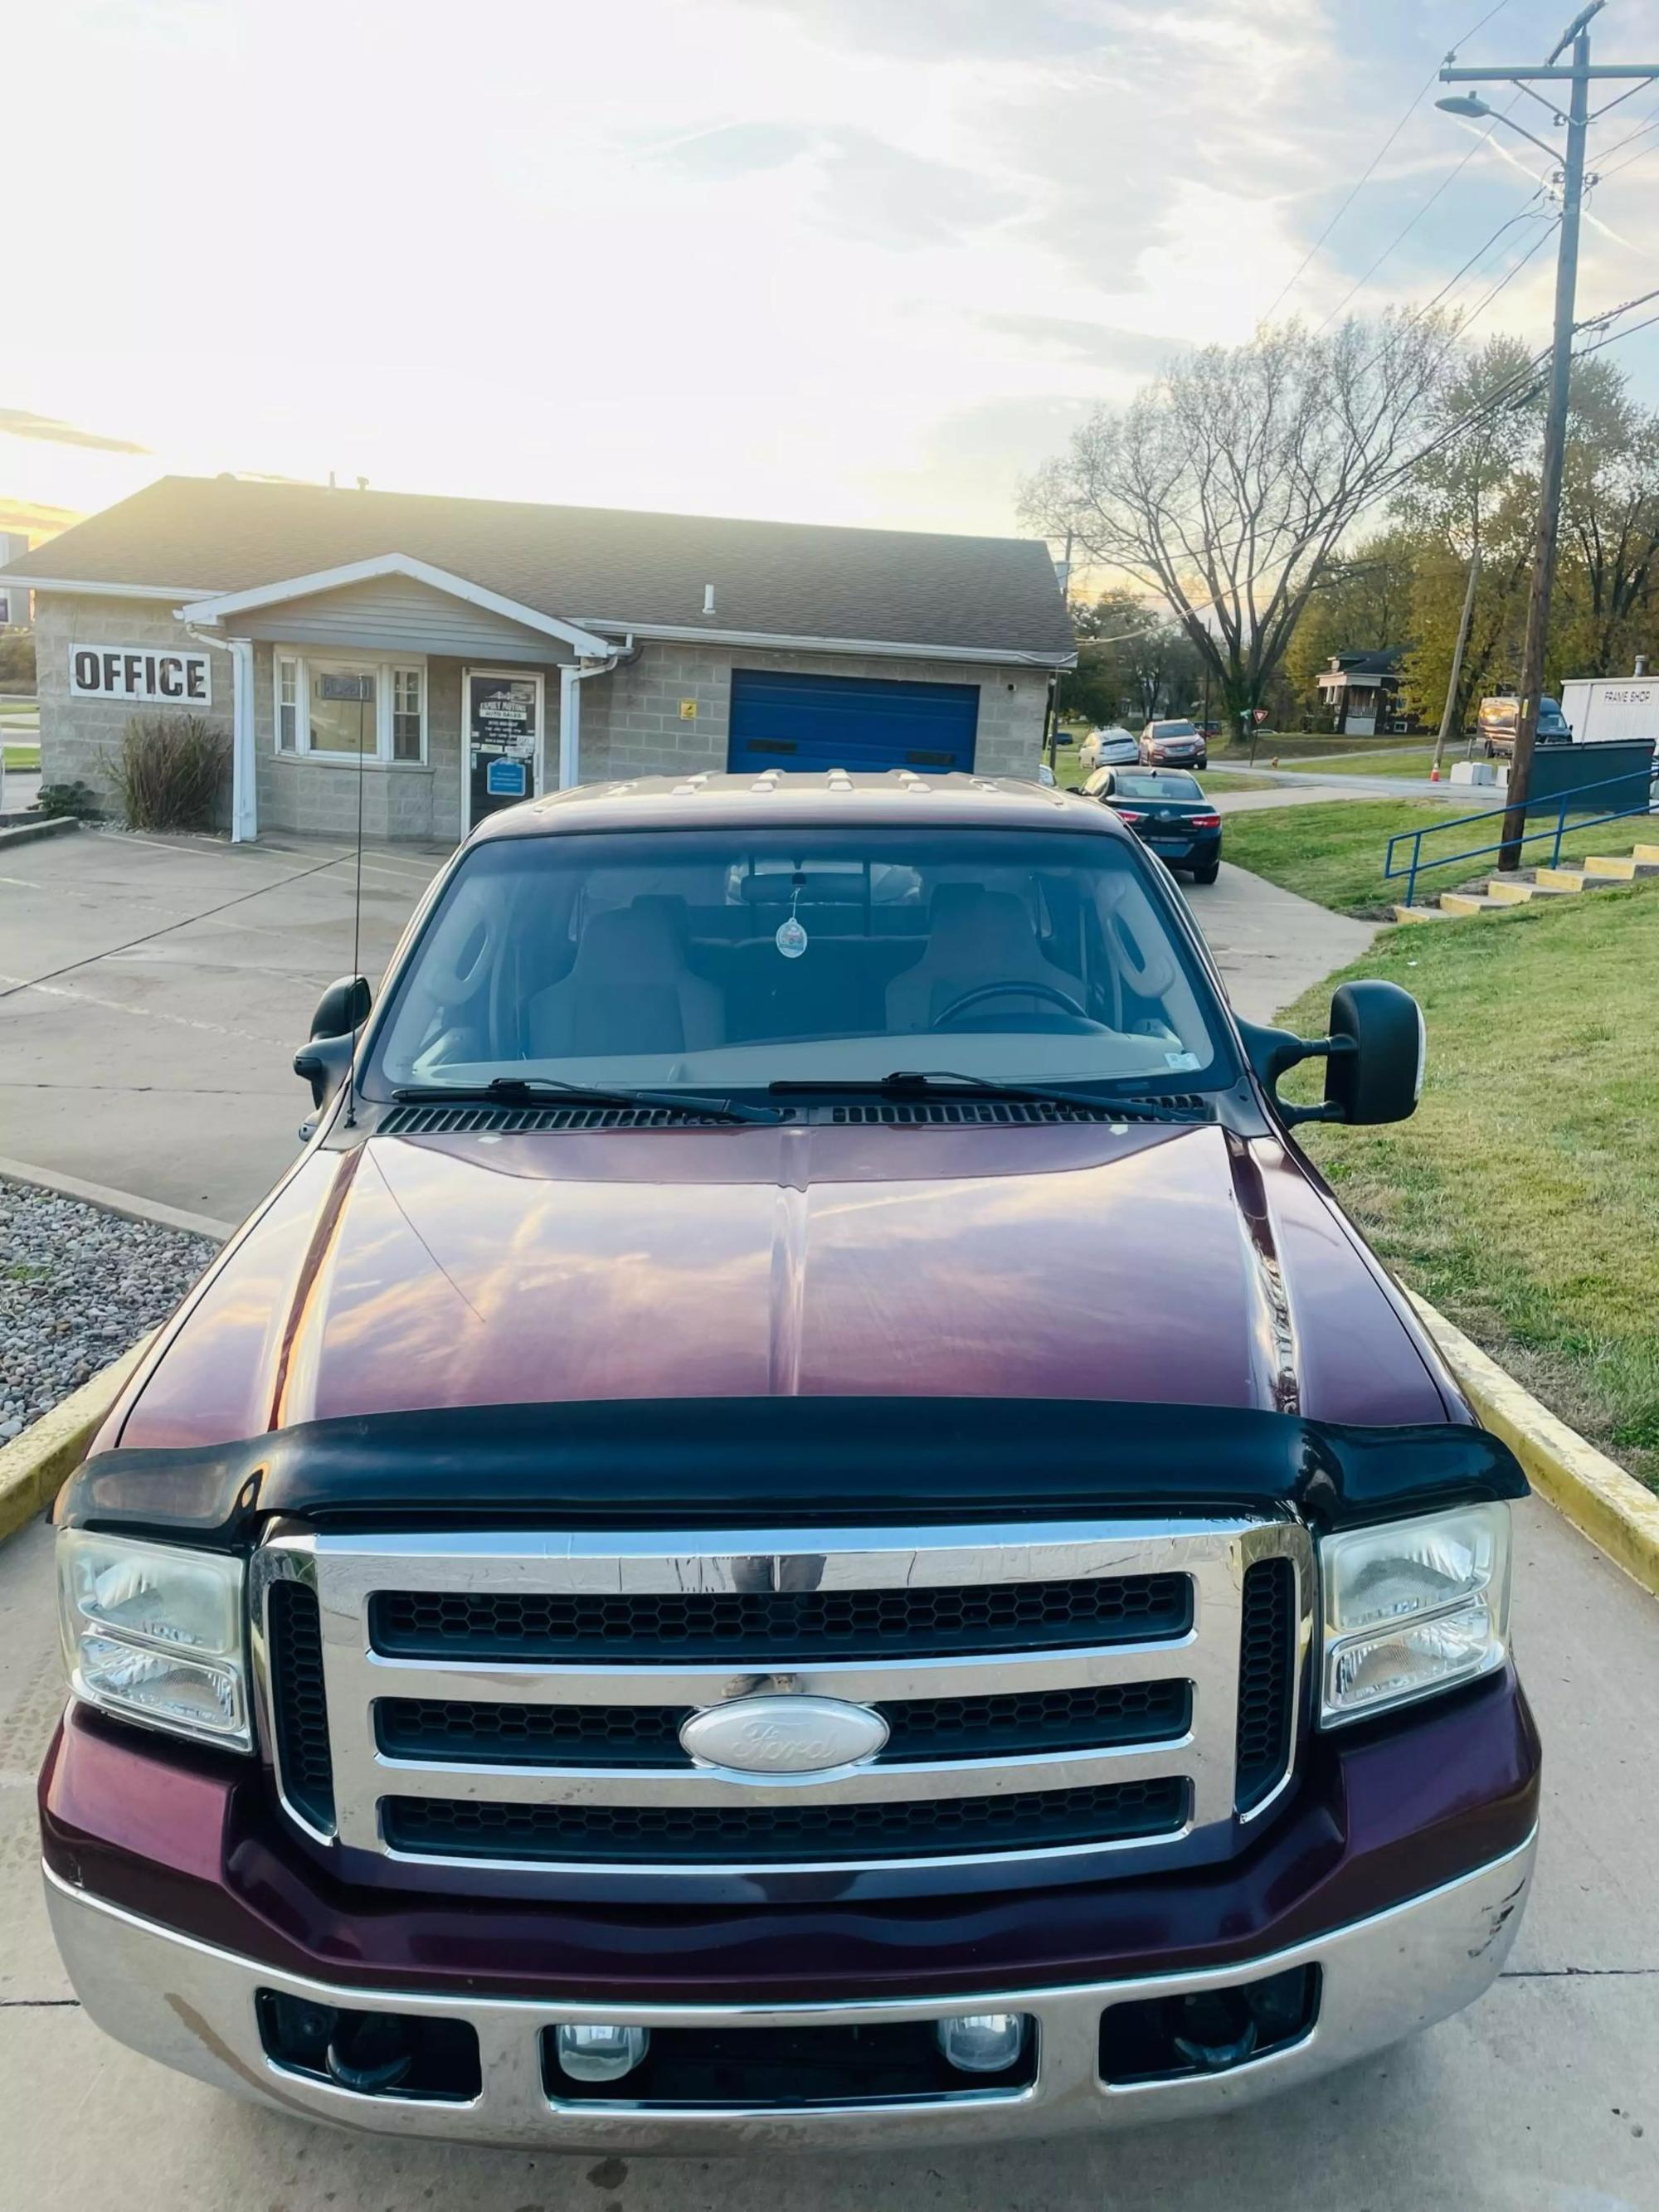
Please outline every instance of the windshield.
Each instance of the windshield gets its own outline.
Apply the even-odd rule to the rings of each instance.
[[[1191,721],[1184,720],[1171,720],[1156,722],[1152,726],[1152,736],[1159,739],[1194,736],[1197,734],[1196,725]]]
[[[1056,830],[752,830],[746,827],[666,833],[569,835],[486,842],[462,859],[398,976],[365,1075],[368,1096],[439,1084],[473,1089],[501,1077],[730,1093],[786,1080],[876,1081],[902,1069],[1014,1083],[1123,1085],[1137,1093],[1226,1086],[1236,1074],[1213,989],[1169,921],[1136,848],[1114,836]]]
[[[1146,800],[1160,799],[1188,801],[1203,799],[1202,789],[1194,776],[1177,770],[1153,774],[1127,774],[1119,771],[1115,775],[1112,788],[1115,796]]]

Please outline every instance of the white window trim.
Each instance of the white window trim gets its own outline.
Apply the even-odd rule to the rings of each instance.
[[[310,704],[311,668],[313,662],[361,670],[375,675],[375,750],[362,757],[365,766],[400,770],[425,769],[428,767],[429,672],[426,655],[408,653],[387,657],[319,647],[310,653],[278,646],[273,649],[271,679],[273,750],[282,760],[310,760],[320,765],[354,768],[359,765],[359,755],[313,748],[311,741]],[[417,671],[420,676],[420,749],[418,760],[395,760],[392,756],[392,720],[394,709],[394,672]],[[281,666],[290,662],[296,671],[295,744],[291,750],[281,745]]]

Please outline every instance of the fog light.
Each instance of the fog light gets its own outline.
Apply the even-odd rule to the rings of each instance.
[[[973,2074],[1000,2073],[1014,2064],[1021,2051],[1026,2027],[1025,2015],[1008,2014],[957,2016],[939,2021],[936,2031],[939,2046],[947,2062],[958,2071]]]
[[[568,2024],[558,2027],[555,2041],[559,2066],[570,2078],[585,2081],[607,2081],[623,2078],[643,2060],[648,2045],[650,2032],[647,2027],[606,2024]]]

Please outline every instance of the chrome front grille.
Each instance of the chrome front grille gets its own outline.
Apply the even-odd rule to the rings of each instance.
[[[265,1736],[286,1809],[313,1835],[395,1859],[582,1872],[845,1872],[1103,1852],[1212,1852],[1277,1796],[1292,1761],[1311,1624],[1310,1547],[1297,1523],[1243,1519],[687,1534],[279,1534],[256,1554],[255,1622]],[[759,1775],[696,1763],[680,1747],[679,1729],[694,1711],[759,1694],[809,1693],[873,1707],[890,1731],[875,1757],[826,1772]]]

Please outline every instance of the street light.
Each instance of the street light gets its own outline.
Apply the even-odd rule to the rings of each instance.
[[[1494,109],[1477,94],[1449,96],[1436,101],[1437,108],[1460,117],[1473,119],[1486,119],[1506,125],[1541,150],[1552,162],[1559,167],[1562,159],[1560,152],[1515,121],[1512,117]]]

